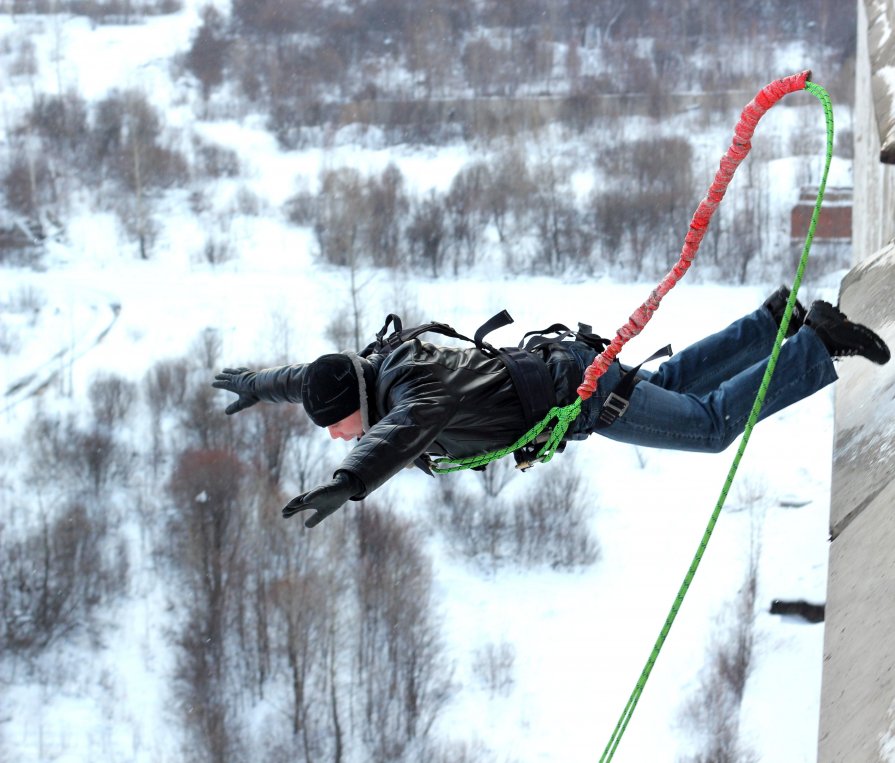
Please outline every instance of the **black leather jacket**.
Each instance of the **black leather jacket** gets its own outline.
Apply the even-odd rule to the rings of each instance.
[[[367,359],[375,373],[375,389],[370,395],[370,427],[336,471],[347,471],[360,480],[366,489],[355,498],[365,497],[423,454],[442,455],[458,458],[482,454],[505,447],[520,437],[526,430],[521,406],[509,374],[502,362],[473,347],[444,347],[414,339],[402,345],[386,356],[372,355]],[[540,350],[553,380],[558,405],[567,405],[573,401],[584,370],[580,362],[560,344],[551,344]],[[257,373],[253,390],[260,399],[275,402],[301,402],[298,367],[286,366]]]

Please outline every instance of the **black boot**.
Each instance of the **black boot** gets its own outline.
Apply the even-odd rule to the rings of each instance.
[[[814,301],[805,319],[805,324],[814,330],[833,358],[852,356],[862,356],[873,362],[882,365],[890,360],[890,350],[884,341],[872,330],[862,325],[851,322],[839,309],[824,301]]]
[[[787,286],[782,285],[769,297],[764,301],[763,306],[768,309],[778,326],[780,326],[790,294],[790,290]],[[806,311],[803,305],[796,299],[791,315],[786,334],[786,338],[793,336],[803,324],[806,316]]]

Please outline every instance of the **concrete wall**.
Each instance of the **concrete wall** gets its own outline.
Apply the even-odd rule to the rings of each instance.
[[[895,176],[890,165],[895,162],[895,5],[892,0],[858,0],[858,44],[856,71],[853,183],[853,242],[855,263],[859,263],[881,249],[895,237]],[[880,162],[884,154],[888,164]],[[883,40],[883,50],[878,47]]]
[[[881,368],[857,359],[844,361],[839,365],[840,380],[836,389],[835,428],[830,526],[831,537],[818,755],[818,763],[895,763],[895,361]],[[842,282],[839,303],[849,316],[874,328],[895,348],[895,166],[882,162],[895,162],[895,78],[890,78],[895,62],[895,0],[858,0],[858,42],[856,83],[853,236],[854,267]]]

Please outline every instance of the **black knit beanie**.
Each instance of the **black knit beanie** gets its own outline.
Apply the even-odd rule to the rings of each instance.
[[[360,397],[358,375],[354,364],[349,356],[344,354],[329,354],[320,357],[307,366],[303,375],[302,398],[304,409],[315,425],[322,427],[327,427],[340,421],[356,411],[360,408]]]

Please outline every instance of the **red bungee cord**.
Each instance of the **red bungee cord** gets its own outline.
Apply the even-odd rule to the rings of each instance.
[[[774,105],[787,94],[804,89],[811,72],[804,72],[779,79],[765,86],[743,110],[734,131],[734,138],[727,152],[722,158],[713,182],[706,196],[700,203],[693,217],[678,261],[647,299],[630,317],[627,323],[618,330],[614,339],[585,371],[584,378],[577,391],[580,398],[585,401],[595,392],[598,380],[609,367],[627,341],[641,332],[659,306],[662,299],[681,279],[694,260],[711,218],[723,198],[734,173],[751,148],[751,139],[758,121]]]

